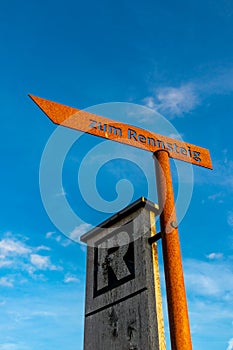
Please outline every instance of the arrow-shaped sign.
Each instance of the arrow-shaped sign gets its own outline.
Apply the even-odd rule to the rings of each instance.
[[[212,169],[212,164],[209,151],[207,149],[168,137],[133,126],[106,118],[84,111],[70,107],[35,96],[29,95],[31,98],[40,108],[54,123],[78,130],[90,134],[125,144],[152,152],[164,149],[169,152],[169,157],[177,159],[207,168]]]

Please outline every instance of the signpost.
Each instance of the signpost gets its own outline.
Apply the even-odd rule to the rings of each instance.
[[[29,95],[31,98],[52,121],[56,124],[61,125],[93,135],[149,151],[153,153],[159,150],[166,150],[171,158],[177,159],[207,168],[212,169],[212,164],[209,152],[208,150],[194,145],[170,138],[133,126],[122,123],[90,113],[37,97]]]
[[[197,165],[205,168],[212,169],[212,164],[209,151],[207,149],[144,130],[140,128],[126,124],[117,122],[88,112],[69,107],[37,97],[29,95],[32,99],[54,123],[78,130],[97,136],[152,152],[155,159],[157,187],[158,188],[159,206],[162,210],[160,217],[162,243],[163,251],[166,286],[171,342],[172,350],[191,350],[192,346],[184,281],[178,231],[176,220],[175,206],[169,158],[173,158]]]

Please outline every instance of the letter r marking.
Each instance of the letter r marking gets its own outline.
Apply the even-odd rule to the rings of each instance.
[[[126,277],[130,276],[131,274],[124,259],[129,247],[129,242],[126,242],[126,234],[128,238],[127,232],[122,231],[119,232],[108,240],[105,241],[98,245],[98,255],[97,278],[97,290],[101,290],[101,289],[109,286],[109,279],[108,275],[109,271],[109,268],[111,268],[117,280],[119,281]],[[111,253],[111,248],[114,250]],[[125,245],[120,245],[123,243]]]

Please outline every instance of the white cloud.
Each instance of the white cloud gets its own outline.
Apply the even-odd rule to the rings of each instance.
[[[215,260],[220,259],[224,256],[223,255],[222,253],[211,253],[206,256],[206,257],[211,260]]]
[[[216,340],[219,344],[219,348],[226,349],[226,334],[231,334],[232,328],[233,281],[233,274],[232,257],[226,258],[223,260],[214,260],[208,261],[184,259],[184,272],[186,289],[187,295],[191,329],[193,335],[194,348],[203,349],[209,349],[216,348]],[[166,308],[166,298],[164,277],[162,272],[161,278],[163,293],[164,315],[167,326],[168,322]],[[203,339],[203,333],[205,336]]]
[[[49,232],[46,234],[46,238],[49,239],[51,239],[55,241],[61,245],[65,247],[69,245],[70,244],[70,240],[64,236],[61,235],[56,233],[57,232]]]
[[[209,262],[202,261],[189,259],[184,261],[185,275],[186,285],[188,292],[192,295],[209,297],[216,298],[220,298],[223,300],[233,300],[233,269],[231,260],[229,262],[213,259]]]
[[[215,342],[217,341],[222,345],[218,348],[225,348],[226,340],[225,336],[231,332],[233,293],[233,268],[231,258],[224,257],[226,258],[223,260],[213,260],[207,261],[187,259],[184,260],[184,272],[190,319],[192,333],[195,334],[195,340],[196,344],[194,348],[208,349],[215,348]],[[203,339],[203,334],[205,334],[205,339]],[[219,333],[219,328],[222,331]]]
[[[7,233],[0,242],[0,268],[5,269],[12,268],[10,269],[19,270],[21,274],[23,271],[27,271],[31,276],[36,268],[41,269],[56,269],[56,266],[52,265],[49,257],[45,257],[34,253],[43,250],[49,251],[50,249],[49,247],[45,246],[32,247],[28,245],[22,240],[16,239],[16,236],[13,236],[13,234]],[[11,282],[6,279],[1,279],[1,285],[10,286]]]
[[[42,251],[40,250],[44,251],[42,250],[48,251],[52,250],[50,249],[52,248],[42,245],[37,247],[36,246],[35,251]]]
[[[168,135],[168,137],[173,138],[178,140],[182,140],[184,136],[183,134],[176,133],[172,133]]]
[[[6,287],[13,287],[13,280],[7,277],[1,277],[0,280],[0,285]]]
[[[89,230],[90,230],[92,226],[89,224],[86,223],[82,224],[74,228],[74,229],[70,234],[69,238],[75,241],[79,241],[80,240],[80,236],[81,236]]]
[[[196,107],[200,105],[201,101],[211,95],[222,95],[233,91],[233,68],[229,67],[225,69],[219,68],[218,67],[213,70],[215,74],[211,76],[207,75],[206,76],[202,75],[201,79],[197,79],[184,83],[177,87],[169,86],[159,88],[150,96],[146,97],[143,101],[147,107],[166,113],[171,119],[178,116],[183,116],[183,114],[192,112]]]
[[[67,283],[79,283],[80,281],[77,277],[68,273],[65,275],[64,282]]]
[[[30,260],[31,262],[37,269],[42,270],[60,270],[61,268],[62,267],[58,267],[52,264],[51,265],[50,257],[48,256],[43,256],[36,254],[31,254],[30,256]]]
[[[156,109],[156,105],[155,102],[154,97],[146,97],[144,100],[145,105],[149,108],[154,109]]]
[[[166,111],[170,114],[181,115],[184,113],[188,113],[195,108],[198,104],[198,99],[195,93],[193,85],[187,84],[189,85],[184,85],[178,88],[170,87],[162,88],[157,91],[157,98],[159,102],[158,106],[161,111]]]
[[[222,203],[223,202],[222,198],[224,197],[224,193],[222,192],[217,192],[213,194],[208,196],[208,197],[209,200],[216,201],[217,199],[218,203]]]
[[[227,222],[230,227],[233,228],[233,211],[229,211],[227,217]]]
[[[4,267],[8,267],[12,265],[13,263],[13,261],[11,260],[0,260],[0,268]],[[4,259],[4,257],[1,257],[1,259]]]
[[[61,260],[53,262],[54,259],[50,247],[46,245],[30,246],[23,236],[20,241],[19,237],[9,233],[5,233],[0,241],[0,268],[4,272],[1,274],[5,277],[0,278],[0,287],[12,287],[17,284],[17,286],[27,283],[33,280],[45,282],[50,278],[49,271],[63,271],[65,267]],[[66,283],[79,282],[78,278],[74,275],[62,273],[59,277]],[[47,235],[52,238],[52,240],[56,241],[57,237],[61,237],[61,241],[58,243],[65,247],[72,241],[54,233],[51,233]],[[12,274],[13,270],[15,274]]]
[[[55,239],[58,243],[61,242],[62,238],[62,236],[61,235],[57,235]]]
[[[46,238],[48,238],[48,239],[52,237],[52,236],[56,234],[55,232],[47,232],[46,234]]]
[[[155,96],[151,96],[144,99],[144,101],[147,107],[169,114],[171,119],[177,116],[182,117],[184,113],[190,113],[199,103],[199,99],[197,94],[196,89],[194,84],[189,83],[179,86],[181,87],[163,87],[156,90]]]
[[[46,269],[50,266],[50,260],[48,256],[43,256],[36,254],[31,254],[30,259],[32,264],[36,266],[39,269],[45,270]]]
[[[45,276],[37,274],[37,270],[51,270],[49,271],[55,270],[59,271],[62,270],[62,267],[54,265],[51,261],[50,256],[46,256],[38,254],[39,251],[48,251],[52,250],[49,247],[42,245],[35,247],[30,246],[25,243],[25,238],[21,238],[21,240],[15,236],[11,233],[5,233],[3,237],[0,241],[0,269],[4,269],[5,273],[5,277],[0,278],[0,285],[2,286],[9,287],[13,286],[12,279],[7,277],[7,271],[10,269],[16,271],[17,275],[17,280],[20,284],[23,281],[29,281],[25,277],[25,271],[31,277],[36,279],[45,280]]]
[[[27,254],[31,252],[31,249],[21,242],[20,241],[9,238],[5,238],[0,241],[0,253],[2,256],[6,256],[10,254],[23,255]]]
[[[231,338],[228,342],[228,346],[226,350],[233,350],[233,338]]]
[[[19,286],[15,292],[11,291],[7,297],[7,304],[1,308],[0,316],[1,332],[0,350],[11,350],[58,349],[73,349],[73,345],[70,339],[74,339],[73,334],[73,328],[82,330],[83,324],[84,312],[83,308],[84,298],[83,289],[81,285],[77,285],[74,289],[72,284],[57,283],[55,289],[53,283],[46,282],[46,287],[40,283],[34,284],[33,289],[25,289],[25,286]],[[75,332],[78,344],[82,336],[81,332]],[[16,344],[17,348],[9,348],[2,346],[6,344]],[[37,332],[36,336],[34,336],[35,329]],[[61,333],[65,335],[60,337]]]

